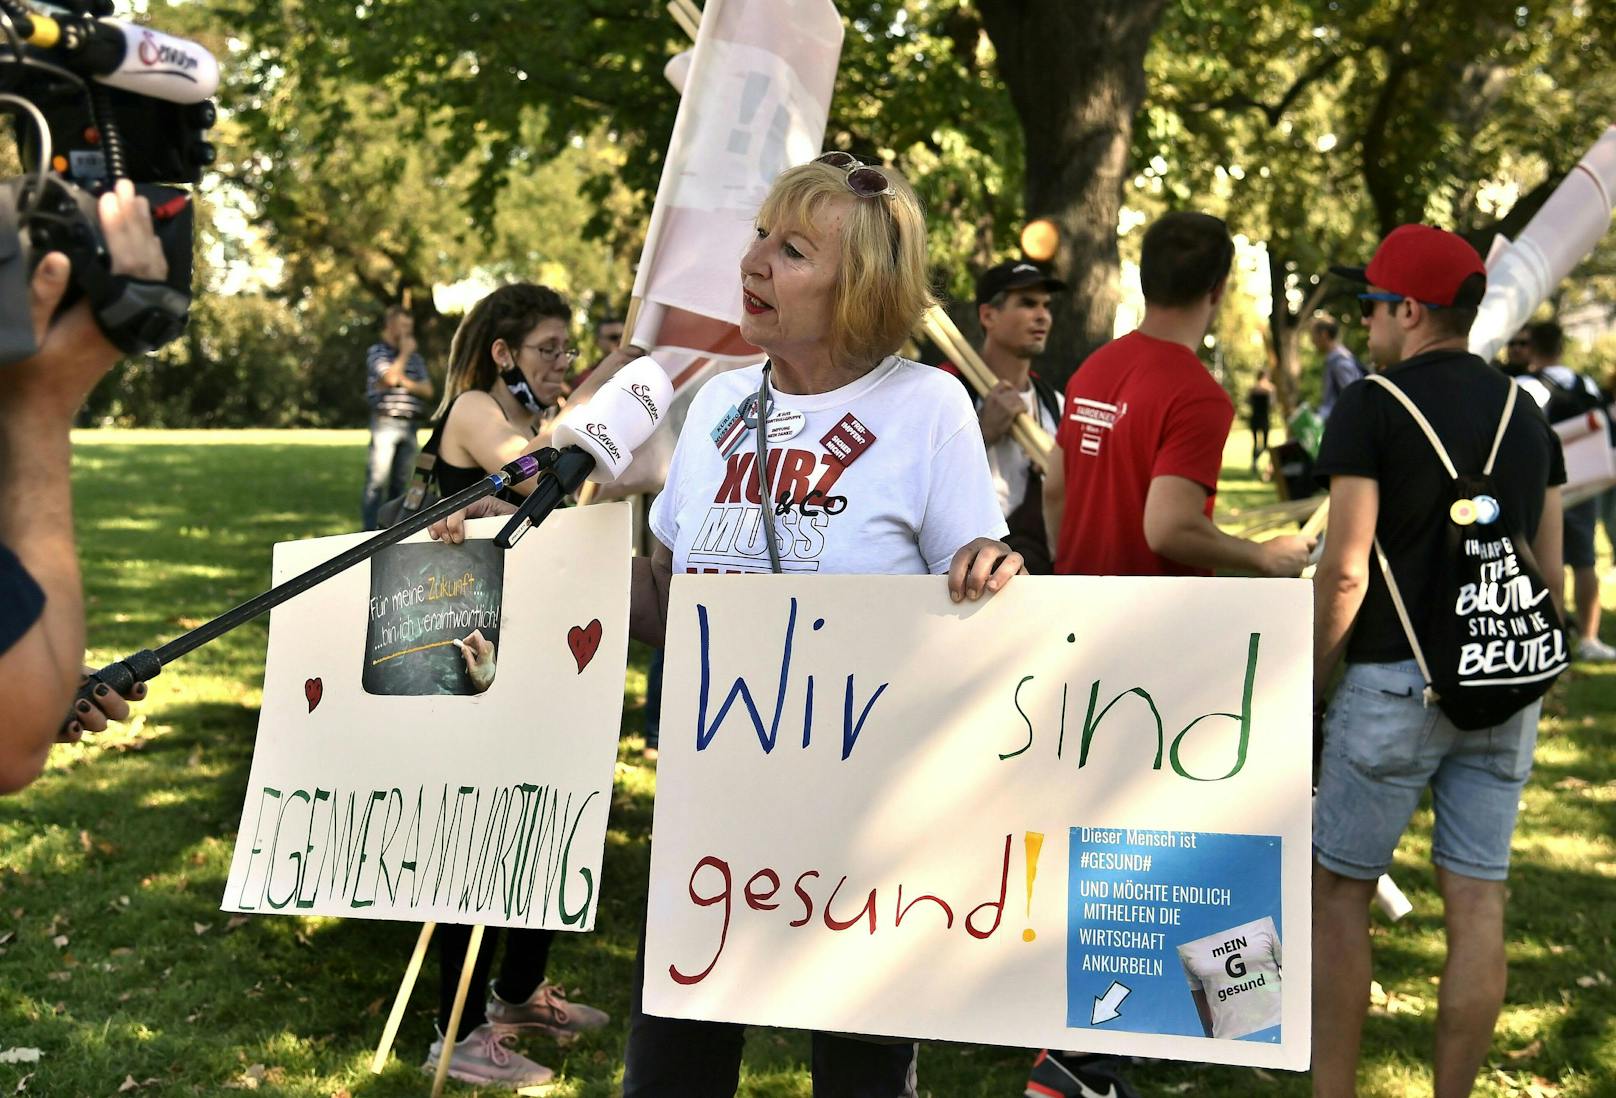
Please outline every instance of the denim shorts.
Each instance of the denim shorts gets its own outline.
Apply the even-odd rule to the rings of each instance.
[[[1432,856],[1433,863],[1462,876],[1487,880],[1507,878],[1511,842],[1521,791],[1531,769],[1541,705],[1536,701],[1494,727],[1469,732],[1456,728],[1435,705],[1423,705],[1424,683],[1415,661],[1350,664],[1328,708],[1314,817],[1314,853],[1320,866],[1340,876],[1372,881],[1386,871],[1426,785],[1431,787],[1435,817]]]
[[[1595,537],[1599,514],[1599,501],[1597,497],[1565,509],[1563,516],[1563,561],[1566,566],[1574,568],[1589,568],[1596,566],[1596,552]]]

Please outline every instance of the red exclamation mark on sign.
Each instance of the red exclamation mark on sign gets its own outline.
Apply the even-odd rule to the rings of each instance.
[[[1027,899],[1026,908],[1029,921],[1034,884],[1037,873],[1037,865],[1044,838],[1043,833],[1029,831],[1025,835],[1024,840],[1026,856],[1026,887]],[[1022,938],[1026,942],[1033,942],[1036,937],[1036,931],[1029,926],[1023,932]]]

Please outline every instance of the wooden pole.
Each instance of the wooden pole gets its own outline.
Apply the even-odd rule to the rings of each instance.
[[[1327,525],[1330,505],[1329,498],[1327,494],[1322,502],[1318,505],[1301,529],[1302,536],[1317,536],[1323,533]]]
[[[372,1074],[381,1074],[383,1070],[420,971],[427,948],[435,928],[435,923],[427,922],[422,925],[415,949],[408,964],[371,1065]]]
[[[440,1098],[446,1081],[474,967],[481,947],[485,927],[479,924],[473,927],[451,1011],[447,1032],[443,1035],[442,1044],[431,1093],[431,1098]]]
[[[927,334],[956,365],[979,396],[985,397],[997,383],[996,377],[943,310],[935,305],[921,319]],[[1019,412],[1011,423],[1011,434],[1043,476],[1047,475],[1051,453],[1055,444],[1053,438],[1027,413]]]
[[[675,2],[670,2],[666,6],[668,12],[686,34],[693,40],[697,37],[699,25],[699,11],[693,20],[685,5]]]
[[[635,330],[643,304],[643,299],[639,296],[632,296],[624,320],[624,343],[633,344]],[[640,348],[649,351],[652,348]]]

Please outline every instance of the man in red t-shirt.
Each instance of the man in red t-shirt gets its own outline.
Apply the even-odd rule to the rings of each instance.
[[[1292,534],[1258,543],[1223,534],[1211,519],[1224,446],[1234,417],[1233,403],[1195,355],[1222,300],[1235,249],[1223,221],[1201,213],[1175,212],[1162,217],[1145,233],[1140,268],[1146,311],[1138,330],[1103,347],[1088,358],[1068,383],[1063,417],[1044,490],[1047,530],[1056,531],[1055,574],[1114,575],[1210,575],[1214,569],[1268,576],[1297,576],[1304,566],[1315,539]]]

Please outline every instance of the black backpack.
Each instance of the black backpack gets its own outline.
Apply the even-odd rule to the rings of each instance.
[[[1395,608],[1425,680],[1427,704],[1435,702],[1454,725],[1468,732],[1495,726],[1543,695],[1570,662],[1563,628],[1525,537],[1521,516],[1504,511],[1491,473],[1520,390],[1512,383],[1487,462],[1479,474],[1460,474],[1428,421],[1404,392],[1380,375],[1367,379],[1385,388],[1403,405],[1425,434],[1452,480],[1451,498],[1443,502],[1448,518],[1444,548],[1432,571],[1419,579],[1434,594],[1426,620],[1416,625],[1410,619],[1391,566],[1376,537],[1375,551]]]

